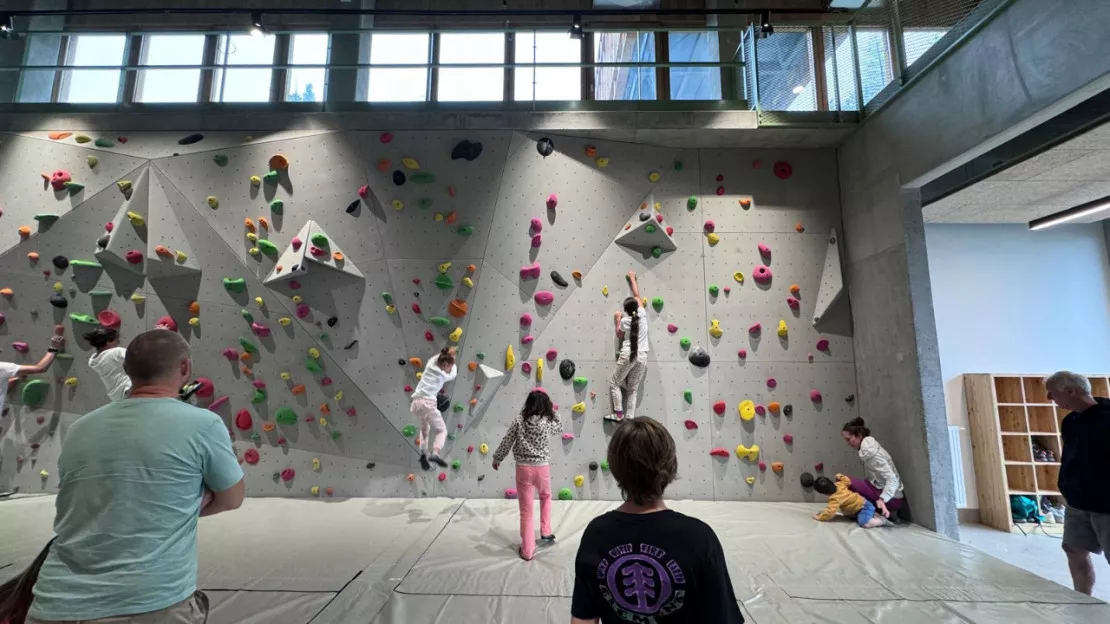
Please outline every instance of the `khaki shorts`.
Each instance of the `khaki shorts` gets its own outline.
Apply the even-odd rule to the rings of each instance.
[[[205,624],[207,620],[209,605],[207,596],[202,591],[196,591],[193,596],[181,602],[161,610],[147,613],[125,616],[119,616],[90,620],[42,621],[30,617],[26,618],[26,624]]]
[[[1108,560],[1110,560],[1110,514],[1084,511],[1073,507],[1067,507],[1065,515],[1063,542],[1065,547],[1097,554],[1107,551]]]

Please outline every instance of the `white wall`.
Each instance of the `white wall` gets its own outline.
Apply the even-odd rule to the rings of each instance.
[[[961,376],[965,373],[1047,373],[1062,368],[1091,373],[1110,373],[1110,267],[1101,223],[1067,226],[1033,232],[1023,225],[976,225],[930,224],[925,227],[939,349],[949,424],[963,426],[962,449],[968,507],[978,507],[965,401]]]

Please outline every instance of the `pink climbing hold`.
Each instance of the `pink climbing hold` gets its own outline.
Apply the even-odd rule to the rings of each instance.
[[[365,184],[359,187],[358,192],[359,197],[364,199],[369,195],[370,186]]]
[[[770,268],[764,265],[757,265],[752,272],[753,279],[758,283],[764,284],[770,282],[772,278],[772,272]]]
[[[517,490],[512,488],[508,488],[504,490],[504,495],[506,499],[517,499],[518,495]]]
[[[711,450],[709,453],[712,456],[724,458],[728,458],[730,455],[729,451],[723,448],[718,447]]]
[[[800,304],[799,300],[792,296],[788,296],[786,300],[788,307],[795,310],[799,308]]]
[[[542,244],[542,234],[534,234],[531,239],[531,248],[539,248]]]
[[[303,245],[303,241],[298,237],[295,236],[291,241],[291,245],[295,252],[297,250]]]
[[[379,136],[380,142],[384,144],[388,144],[392,142],[393,138],[393,134],[389,132],[382,132]]]
[[[718,400],[720,401],[715,402],[712,408],[715,413],[719,415],[723,415],[726,409],[726,403],[722,400]]]
[[[757,322],[750,326],[748,330],[750,334],[757,334],[761,332],[761,324]]]
[[[540,305],[550,305],[554,302],[555,296],[552,292],[548,291],[539,291],[535,293],[534,298],[535,302]]]
[[[526,374],[530,374],[532,370],[532,366],[531,363],[526,361],[522,363],[521,368],[522,372]]]
[[[469,454],[473,453],[474,449],[474,447],[473,445],[469,445],[467,448],[467,453]]]
[[[257,389],[262,389],[266,388],[266,382],[260,379],[257,379],[252,382],[252,385]]]
[[[814,470],[817,471],[823,471],[824,466],[823,462],[819,462],[814,465]]]
[[[284,446],[287,442],[286,438],[282,436],[283,437],[278,437],[277,441],[275,442],[280,446]]]
[[[723,196],[725,193],[725,188],[722,186],[718,186],[715,191],[715,194],[719,196]]]
[[[662,223],[664,219],[663,215],[661,214],[656,214],[656,220],[658,223]]]
[[[259,452],[255,449],[251,448],[246,450],[244,454],[244,460],[247,464],[251,465],[255,465],[259,462],[260,458]]]
[[[194,394],[200,398],[208,398],[213,396],[215,391],[214,384],[211,379],[204,377],[199,377],[195,380],[198,385],[197,389]]]
[[[531,335],[527,335],[521,338],[521,344],[528,345],[526,344],[530,344],[535,341],[535,336]]]
[[[828,339],[821,338],[817,341],[816,346],[817,351],[827,351],[829,348],[829,343]]]
[[[766,384],[768,388],[773,389],[777,387],[777,381],[775,378],[771,377],[766,380]]]
[[[297,280],[290,280],[289,283],[289,287],[294,290],[298,290],[302,287],[301,283]]]
[[[715,228],[715,223],[711,220],[706,220],[703,226],[704,231],[709,233],[714,232]]]
[[[222,355],[226,358],[230,360],[237,360],[239,356],[238,351],[233,348],[228,347],[230,348],[226,348],[222,351]]]
[[[332,384],[333,380],[329,377],[323,377],[320,382],[322,386],[328,386]]]
[[[244,408],[237,412],[235,420],[236,427],[241,430],[249,430],[253,425],[253,420],[250,411]]]
[[[225,395],[216,399],[209,405],[208,409],[214,412],[216,411],[225,404],[229,402],[229,397]]]
[[[410,385],[406,384],[402,390],[406,393],[410,393],[413,391],[413,387]]]
[[[435,340],[435,338],[431,331],[425,331],[424,336],[427,341],[431,342]]]
[[[419,285],[421,284],[421,280],[418,278],[414,278],[411,282],[415,285]]]
[[[771,250],[769,246],[764,243],[760,242],[757,247],[760,255],[766,257],[771,255]]]
[[[822,402],[823,398],[821,393],[817,390],[810,390],[810,400],[814,402]]]
[[[698,429],[698,424],[693,420],[685,420],[684,424],[687,430],[694,430]]]
[[[296,306],[295,311],[295,315],[299,318],[305,318],[310,314],[311,310],[309,306],[305,303],[301,303]]]
[[[558,354],[558,350],[551,348],[546,352],[545,357],[548,361],[553,361],[557,358]]]
[[[724,292],[727,296],[731,291],[731,288],[727,286],[726,286],[722,288]]]
[[[62,191],[66,189],[66,183],[72,180],[70,172],[68,170],[60,169],[61,170],[56,170],[49,176],[49,183],[55,191]]]
[[[538,233],[542,231],[543,224],[541,220],[537,217],[533,217],[530,222],[530,228],[533,233]]]
[[[422,310],[418,303],[414,302],[411,306],[413,313],[417,314],[421,314]]]
[[[310,245],[309,251],[311,255],[318,257],[324,255],[328,252],[322,248],[318,247],[314,245]]]
[[[437,478],[441,482],[446,480],[448,475],[444,472],[440,472]]]
[[[765,472],[767,467],[765,462],[764,461],[760,461],[758,465],[761,472]]]
[[[134,264],[138,264],[142,262],[144,257],[143,253],[138,250],[130,250],[125,253],[125,258],[128,263]]]
[[[741,359],[746,359],[747,355],[747,351],[744,349],[739,349],[737,353],[737,356]]]
[[[571,432],[566,432],[562,434],[562,438],[564,441],[573,440],[575,437],[573,433]]]
[[[541,274],[541,266],[539,262],[535,262],[529,266],[525,266],[520,269],[520,275],[521,279],[538,279]]]
[[[783,437],[784,442],[787,444],[792,444],[793,442],[793,436],[790,434],[785,434]]]
[[[29,345],[25,342],[12,342],[12,348],[16,351],[20,353],[25,353],[29,352]]]
[[[674,230],[673,227],[668,226],[667,228],[666,226],[666,233],[669,235],[673,235]]]
[[[667,331],[672,334],[676,333],[679,329],[678,326],[672,323],[667,325]]]
[[[114,227],[114,223],[110,222],[106,222],[104,226],[105,230],[109,233],[113,232]]]
[[[528,313],[523,313],[520,318],[520,325],[523,327],[529,327],[532,323],[532,316]]]
[[[558,203],[558,197],[556,193],[550,193],[546,201],[546,205],[549,210],[555,209]]]
[[[292,480],[295,476],[295,470],[291,468],[286,468],[281,471],[280,476],[283,481],[287,482]]]
[[[347,408],[346,413],[349,417],[353,417],[357,415],[357,411],[355,407],[351,406]]]
[[[270,335],[271,331],[269,327],[265,325],[256,322],[252,322],[251,325],[252,332],[256,335],[260,337],[267,337]]]
[[[762,416],[766,414],[766,408],[761,404],[759,404],[755,406],[755,410],[756,414]]]

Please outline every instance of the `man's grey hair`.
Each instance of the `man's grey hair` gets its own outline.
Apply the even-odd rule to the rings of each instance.
[[[155,329],[140,334],[133,339],[126,349],[124,363],[124,371],[134,383],[143,383],[160,380],[173,374],[182,361],[190,357],[189,345],[181,335],[173,331],[162,329]]]
[[[1060,391],[1073,390],[1085,395],[1091,395],[1091,385],[1087,377],[1066,370],[1057,372],[1046,378],[1044,382],[1046,388],[1050,391],[1056,390]]]

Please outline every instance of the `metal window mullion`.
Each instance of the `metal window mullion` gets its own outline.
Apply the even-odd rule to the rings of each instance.
[[[862,67],[860,61],[855,25],[851,23],[848,27],[848,34],[850,41],[854,67],[854,73],[855,87],[857,99],[857,108],[861,121],[864,114],[864,99],[862,81]]]
[[[656,100],[661,101],[668,101],[671,99],[670,88],[670,71],[669,67],[656,65],[655,69],[656,85]],[[669,63],[669,32],[656,32],[654,38],[655,42],[655,63]],[[639,32],[636,33],[638,38]]]
[[[217,70],[209,69],[202,69],[198,86],[198,103],[207,103],[212,101],[213,72]],[[213,67],[216,63],[216,57],[220,35],[206,35],[202,61],[205,67]],[[221,80],[225,72],[221,71]]]
[[[749,28],[749,39],[751,43],[752,85],[752,94],[755,101],[748,105],[754,105],[754,110],[758,113],[762,112],[759,89],[758,39],[755,32],[753,24]]]
[[[595,92],[596,88],[595,81],[595,68],[585,66],[585,64],[594,62],[595,38],[592,33],[585,33],[580,48],[580,61],[583,65],[580,72],[581,86],[581,99],[584,101],[594,101],[596,96]]]
[[[836,39],[836,30],[834,26],[827,26],[831,43],[832,51],[832,72],[834,94],[836,107],[835,110],[839,113],[842,109],[839,75],[839,54]]]
[[[891,20],[890,41],[891,55],[893,68],[895,72],[895,78],[899,80],[899,85],[904,85],[907,78],[906,73],[907,67],[906,62],[904,38],[902,28],[902,22],[898,0],[892,0],[890,15]]]
[[[515,69],[512,69],[503,67],[503,102],[512,102],[515,98]],[[515,48],[514,35],[511,33],[504,33],[504,64],[511,64],[515,63]],[[533,102],[535,88],[533,78]],[[536,40],[533,38],[534,46]]]
[[[126,104],[130,104],[136,101],[136,91],[138,83],[138,70],[122,70],[117,101]],[[134,34],[130,34],[125,45],[125,63],[130,66],[138,66],[141,60],[143,36]]]
[[[57,103],[61,92],[62,82],[65,72],[64,68],[55,70],[51,89],[50,102]],[[68,35],[63,35],[60,42],[57,62],[58,66],[64,66],[67,64],[68,50],[72,37]]]
[[[275,35],[275,42],[273,58],[274,67],[271,71],[271,83],[269,102],[284,102],[286,93],[288,81],[288,74],[290,70],[285,68],[289,63],[291,52],[291,35],[287,34]]]
[[[432,33],[429,41],[431,48],[429,52],[429,56],[432,64],[429,69],[428,74],[428,92],[424,101],[433,102],[438,101],[439,66],[440,48],[440,33]]]
[[[825,47],[822,26],[814,26],[809,29],[810,39],[810,44],[812,52],[810,56],[813,66],[813,72],[815,87],[815,97],[816,111],[829,111]]]

